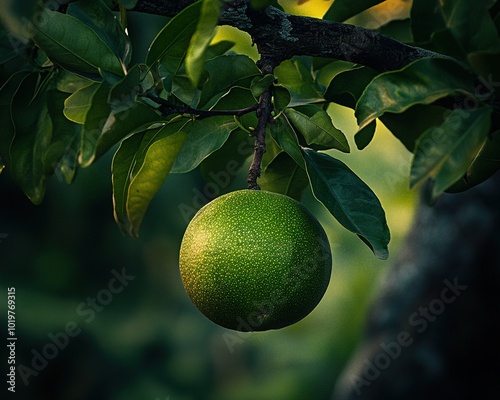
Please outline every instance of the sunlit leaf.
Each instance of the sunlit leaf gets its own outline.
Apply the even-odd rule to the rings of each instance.
[[[307,104],[320,102],[324,101],[322,91],[311,74],[311,70],[308,69],[300,59],[285,60],[277,67],[275,69],[274,73],[278,81],[277,83],[285,87],[289,92],[291,96],[290,107]]]
[[[168,124],[166,127],[161,129],[148,147],[143,160],[138,171],[131,179],[127,194],[127,200],[126,204],[128,219],[130,222],[130,229],[128,233],[132,236],[138,236],[140,226],[146,211],[152,199],[167,177],[174,162],[185,140],[185,132],[179,131],[174,133],[170,131]]]
[[[207,157],[215,151],[221,148],[230,135],[237,127],[232,116],[216,116],[200,120],[196,120],[185,129],[186,135],[186,139],[184,145],[178,155],[172,168],[172,173],[183,173],[191,171],[195,168]]]
[[[206,57],[206,52],[215,34],[223,2],[222,0],[203,0],[199,18],[196,28],[191,38],[186,56],[186,68],[187,74],[194,86],[197,86],[202,74]]]
[[[349,145],[343,133],[334,126],[329,115],[323,109],[313,105],[285,109],[285,114],[295,127],[304,137],[308,145],[313,146],[317,146],[321,149],[329,149],[334,148],[344,152],[349,152]]]
[[[67,98],[64,104],[64,115],[70,120],[76,123],[80,124],[84,124],[87,113],[91,106],[92,102],[92,98],[94,94],[100,85],[98,83],[95,83],[79,89],[75,91],[72,95]]]
[[[169,74],[174,75],[178,70],[186,55],[191,38],[195,31],[198,23],[203,2],[197,2],[185,8],[168,22],[162,30],[158,34],[153,41],[149,49],[146,60],[147,66],[153,66],[159,63]]]

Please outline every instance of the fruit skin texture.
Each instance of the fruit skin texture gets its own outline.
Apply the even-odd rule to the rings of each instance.
[[[281,328],[299,321],[311,312],[323,297],[330,280],[332,259],[327,236],[319,223],[302,204],[284,195],[260,190],[240,190],[218,197],[198,211],[189,224],[183,238],[180,251],[180,274],[187,293],[197,308],[212,321],[226,328],[242,331],[261,331]]]

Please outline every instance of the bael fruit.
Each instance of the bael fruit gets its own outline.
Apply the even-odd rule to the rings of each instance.
[[[243,331],[261,331],[281,328],[299,321],[311,312],[322,298],[329,283],[331,271],[331,255],[329,243],[323,228],[302,204],[284,195],[258,190],[239,190],[219,197],[200,209],[190,222],[183,237],[180,252],[180,274],[187,293],[197,308],[212,321],[226,328]]]

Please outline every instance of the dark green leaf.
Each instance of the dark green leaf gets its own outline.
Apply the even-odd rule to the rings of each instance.
[[[303,192],[309,183],[307,174],[303,168],[297,165],[293,159],[284,152],[281,152],[276,156],[266,168],[259,179],[259,184],[263,190],[266,190],[286,195],[300,201]]]
[[[32,202],[37,205],[43,200],[47,175],[44,168],[43,158],[48,146],[52,132],[47,110],[44,106],[46,101],[45,91],[36,96],[36,92],[41,78],[38,73],[32,73],[25,77],[16,92],[12,101],[12,117],[15,133],[10,149],[10,153],[12,162],[11,171],[13,178]]]
[[[146,132],[142,132],[131,136],[123,141],[120,145],[113,158],[112,165],[112,169],[113,207],[115,220],[123,232],[127,233],[131,230],[130,222],[128,218],[126,205],[127,201],[128,190],[130,183],[130,178],[135,161],[138,146],[140,145]]]
[[[0,157],[5,165],[9,167],[10,165],[10,147],[15,134],[15,128],[12,117],[13,105],[14,98],[16,95],[23,81],[30,74],[27,72],[21,71],[12,75],[0,89],[0,121],[2,121],[2,129],[0,129]]]
[[[270,74],[268,74],[262,77],[258,77],[253,80],[250,88],[253,95],[257,100],[273,83],[276,79],[274,75]]]
[[[282,115],[272,124],[270,126],[270,132],[273,138],[281,149],[283,149],[295,162],[298,165],[305,169],[305,165],[297,137],[293,129],[290,125],[286,117]]]
[[[354,109],[359,98],[367,86],[378,74],[378,72],[368,67],[356,67],[349,70],[338,73],[331,81],[325,93],[325,100],[333,102]]]
[[[385,213],[377,197],[367,185],[352,171],[342,162],[323,153],[319,153],[310,149],[304,149],[303,152],[309,178],[314,195],[345,228],[357,234],[372,250],[379,259],[386,259],[388,255],[388,245],[390,238],[389,230],[386,222]]]
[[[113,86],[109,93],[108,102],[111,108],[111,111],[115,114],[126,110],[132,107],[136,102],[137,95],[140,90],[141,71],[139,65],[135,65],[122,80]]]
[[[488,135],[476,157],[467,171],[464,177],[448,189],[445,191],[450,192],[458,192],[466,190],[481,183],[490,177],[500,169],[500,131],[497,131],[492,134]]]
[[[280,113],[290,104],[291,98],[290,92],[284,87],[281,85],[274,85],[273,88],[273,102],[275,110],[276,113]]]
[[[304,137],[308,145],[312,146],[316,146],[320,149],[329,149],[334,148],[344,152],[349,152],[349,145],[343,133],[334,126],[329,115],[323,109],[313,105],[285,109],[285,114],[295,127]]]
[[[155,123],[159,121],[159,116],[150,106],[136,102],[132,106],[125,110],[115,114],[111,113],[102,129],[101,135],[98,138],[95,145],[93,162],[104,154],[121,140],[131,134],[141,130],[141,128],[147,128]]]
[[[360,129],[387,112],[400,113],[417,104],[429,104],[441,98],[452,95],[468,95],[472,96],[475,90],[473,84],[473,76],[458,63],[449,59],[427,58],[418,60],[400,70],[387,72],[378,76],[368,85],[358,101],[355,113]]]
[[[223,1],[219,0],[203,0],[199,18],[196,28],[191,38],[186,56],[186,72],[191,81],[194,86],[198,86],[203,70],[206,57],[206,52],[216,32]]]
[[[216,116],[199,120],[195,120],[188,128],[183,130],[186,132],[186,139],[184,145],[178,155],[172,168],[172,173],[183,173],[191,171],[195,168],[207,157],[222,146],[228,138],[231,132],[238,128],[232,116]]]
[[[384,1],[385,0],[359,0],[355,1],[349,0],[335,0],[328,10],[323,18],[329,20],[333,21],[342,22]]]
[[[493,22],[489,14],[484,1],[479,2],[470,0],[453,1],[425,0],[417,0],[413,2],[412,13],[412,29],[414,40],[418,43],[435,42],[440,50],[448,54],[447,47],[453,40],[460,49],[461,53],[465,55],[472,52],[482,51],[495,52],[500,51],[500,38]],[[458,54],[457,48],[453,53]]]
[[[254,61],[244,55],[224,55],[210,60],[205,64],[205,68],[208,74],[208,79],[204,84],[199,105],[200,107],[209,108],[215,104],[221,96],[228,92],[232,87],[239,86],[249,88],[252,80],[256,76],[261,74]]]
[[[491,108],[484,107],[472,110],[457,109],[451,112],[440,126],[431,128],[425,132],[417,142],[410,174],[410,185],[413,186],[427,178],[433,178],[432,198],[436,199],[440,194],[464,176],[485,140],[490,128]]]
[[[218,99],[217,103],[211,108],[214,110],[234,110],[243,109],[255,105],[256,101],[249,89],[235,86]],[[243,129],[247,131],[252,128],[255,128],[258,120],[254,111],[252,112],[237,118],[235,121],[242,125]]]
[[[45,10],[40,15],[39,22],[36,26],[34,37],[36,44],[42,48],[53,62],[69,70],[84,76],[97,77],[99,68],[119,75],[123,75],[122,63],[109,46],[89,27],[76,18],[69,15],[53,11]]]
[[[102,82],[98,87],[92,96],[91,105],[86,114],[82,135],[82,144],[79,162],[82,167],[87,167],[94,161],[96,148],[99,139],[102,133],[103,128],[106,124],[111,114],[111,108],[108,103],[108,99],[111,88],[106,82]]]
[[[74,146],[75,140],[80,144],[81,137],[80,132],[82,127],[66,119],[63,113],[64,102],[67,96],[67,94],[54,90],[50,90],[47,95],[47,99],[48,117],[50,118],[52,129],[52,135],[50,143],[47,147],[43,157],[44,167],[47,174],[51,173],[55,170],[63,175],[67,183],[71,183],[77,167],[72,163],[77,159],[79,148],[75,149]]]
[[[200,17],[201,8],[203,2],[197,2],[185,8],[178,14],[169,21],[152,42],[146,60],[147,66],[154,66],[158,63],[162,66],[165,71],[171,75],[175,75],[179,69],[181,64],[185,59],[191,38],[195,31]]]
[[[130,61],[131,55],[131,44],[129,38],[123,29],[120,23],[111,10],[100,0],[94,0],[90,1],[79,1],[71,3],[68,7],[67,14],[76,18],[92,29],[99,37],[113,52],[121,61],[124,69]]]
[[[432,105],[414,105],[400,114],[387,113],[381,116],[380,120],[403,145],[412,153],[414,152],[415,144],[424,131],[434,126],[440,125],[449,111],[443,107]]]
[[[357,148],[360,150],[364,149],[372,140],[374,136],[376,128],[376,121],[372,121],[372,122],[361,129],[356,133],[354,137]]]

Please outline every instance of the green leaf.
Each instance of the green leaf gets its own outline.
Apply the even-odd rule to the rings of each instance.
[[[262,77],[258,77],[253,80],[250,88],[253,95],[257,100],[273,83],[276,79],[274,75],[270,74],[266,74],[266,75]]]
[[[57,90],[66,93],[72,94],[79,90],[83,88],[92,85],[93,81],[80,76],[63,69],[59,69],[57,72],[56,85]]]
[[[338,73],[331,81],[325,93],[325,100],[332,102],[354,109],[358,100],[367,86],[378,74],[378,72],[368,67],[357,67]]]
[[[291,97],[290,93],[286,88],[281,85],[273,85],[273,102],[276,114],[283,112],[285,108],[289,105],[291,101]]]
[[[95,144],[93,156],[88,157],[93,162],[108,151],[121,140],[125,138],[129,135],[148,127],[159,121],[159,116],[150,106],[136,102],[126,110],[116,113],[111,113],[102,129],[101,134],[98,138]]]
[[[47,147],[43,157],[44,168],[47,173],[52,173],[52,171],[57,170],[56,172],[61,173],[67,183],[71,183],[74,177],[76,169],[76,165],[74,161],[77,157],[79,148],[74,148],[75,141],[80,144],[81,134],[80,136],[81,126],[74,123],[65,118],[63,111],[64,102],[67,96],[67,94],[54,90],[49,90],[47,96],[47,102],[48,116],[51,120],[52,132],[50,143]]]
[[[458,63],[450,59],[430,58],[424,58],[412,63],[400,70],[387,72],[375,77],[362,94],[358,101],[355,113],[360,129],[387,112],[400,113],[417,104],[429,104],[441,98],[452,95],[468,95],[473,96],[474,90],[473,81],[474,77]]]
[[[356,133],[354,137],[357,148],[360,150],[364,149],[372,140],[374,136],[376,128],[376,121],[372,121],[372,122],[361,129]]]
[[[43,158],[51,139],[52,131],[51,122],[46,107],[46,93],[42,92],[37,95],[37,90],[39,86],[41,76],[37,73],[32,73],[23,79],[12,100],[12,120],[16,131],[10,147],[10,153],[12,162],[11,169],[12,176],[28,197],[35,204],[40,204],[44,195],[47,175],[44,167]]]
[[[97,78],[100,69],[119,75],[123,75],[122,63],[109,46],[89,27],[76,18],[69,15],[53,11],[45,10],[40,15],[39,22],[35,27],[34,40],[37,45],[42,48],[53,62],[69,70],[85,77]]]
[[[434,0],[416,0],[413,4],[411,15],[412,21],[412,31],[415,42],[420,43],[434,42],[440,50],[449,55],[449,46],[457,47],[454,51],[455,55],[462,53],[462,57],[469,53],[481,51],[496,52],[500,51],[500,39],[494,23],[491,18],[484,1],[479,2],[470,0],[453,1],[449,0],[444,1]]]
[[[379,259],[388,259],[388,246],[390,235],[385,217],[385,213],[377,197],[367,185],[352,171],[342,162],[323,153],[319,153],[310,149],[302,149],[312,190],[314,195],[345,228],[357,234],[372,250]]]
[[[349,145],[343,133],[334,126],[329,115],[322,108],[312,105],[298,107],[285,109],[285,114],[295,127],[304,137],[308,145],[314,145],[321,149],[329,149],[334,148],[344,152],[349,152]]]
[[[215,110],[232,110],[243,109],[255,105],[256,101],[250,90],[246,88],[235,86],[217,100],[217,103],[210,109]],[[235,119],[238,123],[242,125],[244,130],[248,130],[257,126],[258,119],[257,118],[255,112],[251,112]]]
[[[2,129],[0,129],[0,157],[7,167],[9,167],[11,162],[10,151],[11,144],[15,134],[15,128],[12,116],[14,99],[22,83],[29,73],[24,71],[20,71],[13,74],[0,89],[0,121],[2,121]]]
[[[220,0],[203,0],[202,2],[200,14],[196,29],[193,34],[190,41],[186,56],[186,72],[193,85],[197,86],[200,80],[203,70],[206,57],[206,53],[211,41],[215,35],[223,2]]]
[[[489,178],[500,169],[500,131],[497,131],[487,136],[479,152],[463,178],[446,190],[446,192],[459,192],[467,190],[483,182]]]
[[[114,216],[117,223],[123,232],[128,234],[131,228],[127,213],[127,195],[130,182],[130,178],[135,161],[137,150],[147,132],[145,131],[131,136],[123,141],[122,141],[113,158],[112,163],[112,185],[113,191],[112,195]]]
[[[160,31],[153,41],[149,49],[146,60],[147,66],[154,66],[158,63],[171,75],[175,75],[179,69],[181,64],[185,59],[191,38],[196,30],[198,22],[200,17],[202,2],[197,2],[185,8],[168,22],[164,28]]]
[[[237,127],[237,125],[232,116],[216,116],[200,120],[196,120],[190,125],[188,129],[183,129],[186,133],[186,139],[184,145],[178,155],[172,168],[172,173],[185,173],[190,171],[197,167],[205,158],[223,146],[229,136]]]
[[[247,56],[243,55],[224,55],[210,60],[205,64],[205,68],[208,74],[208,80],[204,83],[199,104],[200,107],[209,108],[214,104],[233,87],[238,86],[249,88],[254,77],[259,76],[260,72],[254,61]]]
[[[410,174],[410,186],[412,187],[423,180],[432,177],[434,181],[431,198],[435,199],[444,191],[460,179],[465,174],[484,142],[490,128],[491,108],[484,107],[473,110],[457,109],[451,112],[440,126],[428,129],[417,142]]]
[[[108,103],[108,99],[111,88],[110,85],[103,81],[97,88],[91,98],[91,105],[86,114],[85,121],[83,127],[81,152],[79,162],[82,167],[87,167],[95,160],[95,151],[97,143],[102,133],[103,127],[106,125],[111,113],[111,108]]]
[[[90,85],[77,90],[70,96],[66,100],[64,104],[64,114],[66,118],[76,123],[80,124],[84,124],[87,113],[91,106],[92,102],[92,98],[94,94],[100,85],[98,83],[94,83]]]
[[[381,116],[380,120],[391,132],[395,137],[399,139],[406,148],[412,153],[414,152],[415,144],[424,131],[430,128],[441,124],[449,110],[439,106],[431,105],[423,105],[417,104],[399,114],[387,113]]]
[[[143,161],[138,171],[131,179],[127,194],[127,200],[126,205],[128,218],[130,222],[130,229],[128,233],[132,236],[138,237],[139,229],[145,213],[152,199],[167,177],[173,165],[177,155],[181,149],[185,139],[185,133],[181,131],[172,132],[170,128],[171,124],[161,129],[148,147]]]
[[[270,125],[270,132],[273,138],[281,149],[283,149],[295,162],[298,165],[305,169],[304,160],[300,148],[299,144],[298,139],[293,129],[288,121],[283,115],[276,119],[274,123]]]
[[[324,101],[322,91],[315,80],[310,69],[308,69],[300,59],[284,60],[279,66],[275,68],[274,72],[279,84],[285,87],[291,93],[291,101],[289,105],[291,107],[299,105],[322,102]]]
[[[307,174],[303,168],[296,164],[294,160],[284,152],[282,152],[277,155],[265,169],[259,179],[259,184],[262,189],[286,195],[300,201],[303,192],[309,183]]]
[[[132,107],[136,103],[137,95],[140,90],[141,71],[139,65],[136,65],[130,69],[126,76],[119,82],[112,87],[109,93],[109,97],[108,102],[111,108],[112,113],[116,114],[122,111],[124,111]]]
[[[359,0],[355,1],[349,0],[335,0],[326,13],[323,18],[324,19],[333,21],[342,22],[384,1],[385,0]]]
[[[73,16],[92,29],[99,37],[112,51],[122,63],[122,69],[125,70],[126,66],[130,61],[131,55],[131,44],[129,38],[123,29],[119,21],[111,10],[100,0],[94,0],[90,1],[79,1],[71,3],[68,7],[67,14]]]

